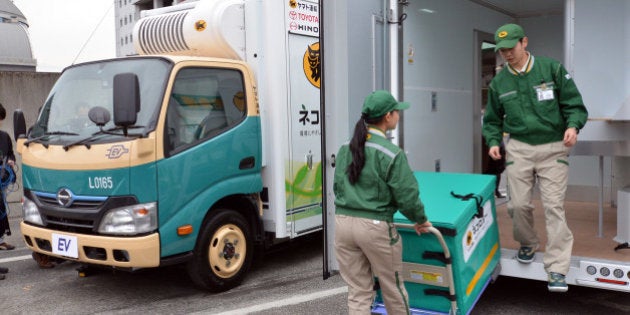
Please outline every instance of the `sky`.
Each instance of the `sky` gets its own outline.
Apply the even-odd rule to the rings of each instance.
[[[13,0],[13,2],[25,16],[29,24],[29,33],[34,57],[37,61],[37,72],[59,72],[67,66],[77,63],[99,59],[116,57],[116,46],[114,8],[114,0]]]

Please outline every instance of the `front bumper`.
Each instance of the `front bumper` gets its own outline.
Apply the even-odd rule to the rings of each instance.
[[[137,237],[120,237],[89,235],[66,232],[58,232],[21,222],[20,226],[25,242],[30,249],[36,252],[65,259],[84,263],[126,268],[138,268],[157,267],[160,263],[160,248],[159,233],[154,233],[149,235]],[[57,255],[52,252],[52,247],[53,233],[76,237],[78,245],[78,258],[74,258]]]

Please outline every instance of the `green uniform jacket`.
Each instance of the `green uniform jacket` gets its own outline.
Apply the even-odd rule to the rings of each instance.
[[[393,222],[393,214],[398,210],[410,220],[421,224],[428,221],[424,211],[424,206],[419,197],[419,187],[403,151],[387,139],[384,133],[379,130],[370,128],[368,138],[365,145],[365,164],[358,181],[354,185],[350,183],[346,170],[352,161],[352,155],[349,148],[349,144],[344,144],[339,150],[336,160],[337,165],[334,176],[334,186],[336,213],[355,217],[359,217],[389,222]]]
[[[549,58],[531,56],[531,69],[524,73],[517,73],[507,66],[494,77],[489,86],[488,101],[484,117],[483,134],[489,147],[498,146],[502,140],[503,132],[509,133],[511,138],[533,145],[544,144],[563,140],[566,129],[574,126],[578,131],[585,125],[588,115],[580,94],[574,82],[563,66],[558,62]],[[549,89],[553,90],[553,99],[539,101],[538,93]]]

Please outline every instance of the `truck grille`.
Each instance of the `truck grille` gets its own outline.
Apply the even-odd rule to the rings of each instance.
[[[69,208],[74,209],[96,209],[101,206],[106,198],[85,198],[77,197]],[[44,205],[56,207],[60,206],[56,199],[56,195],[46,194],[36,194],[39,201]]]
[[[46,215],[47,226],[52,229],[57,230],[87,234],[91,234],[94,228],[94,221],[90,220],[70,219],[48,215]]]
[[[57,200],[56,194],[50,193],[25,190],[24,195],[35,202],[38,206],[45,226],[54,230],[59,231],[71,232],[94,235],[97,234],[98,226],[103,216],[108,210],[131,205],[138,204],[138,199],[134,196],[95,196],[71,195],[71,203],[67,206],[62,206]]]

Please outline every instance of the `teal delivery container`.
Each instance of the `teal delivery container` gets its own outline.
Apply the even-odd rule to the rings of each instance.
[[[420,195],[425,207],[426,214],[437,231],[419,236],[410,227],[412,223],[399,213],[394,215],[394,222],[399,225],[398,230],[403,242],[403,277],[409,296],[409,303],[414,313],[445,313],[468,314],[495,273],[499,272],[500,248],[494,196],[495,184],[495,177],[490,175],[424,172],[416,172],[415,175],[420,187]],[[375,314],[384,312],[380,291],[378,291],[374,310]],[[439,237],[443,237],[442,246]]]

